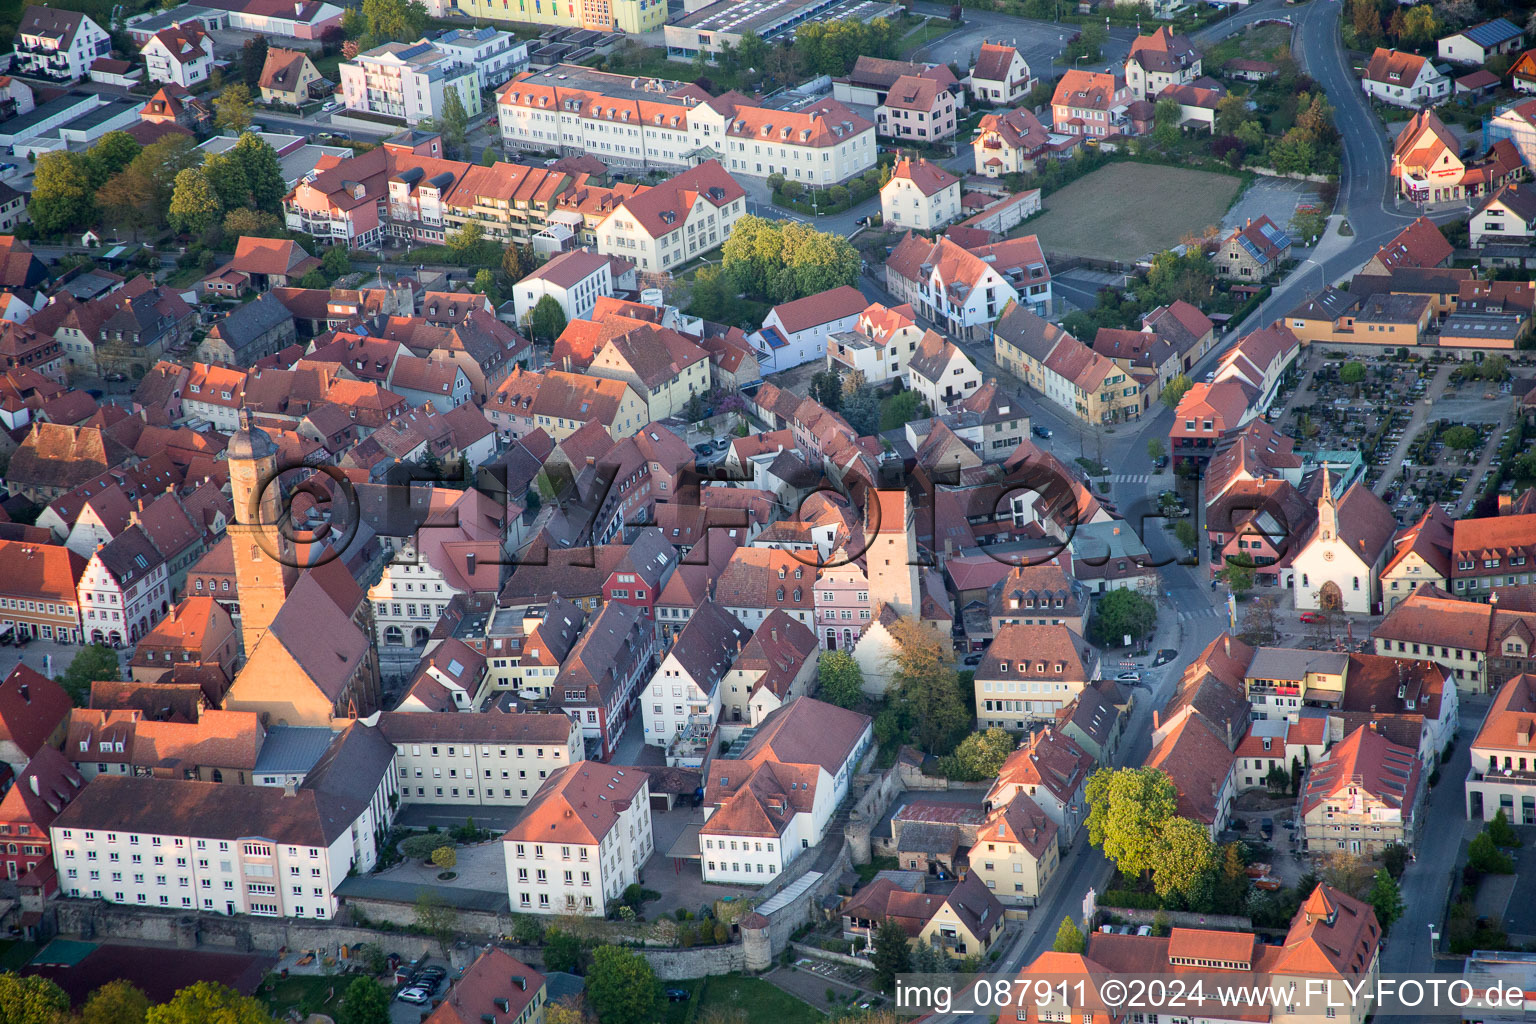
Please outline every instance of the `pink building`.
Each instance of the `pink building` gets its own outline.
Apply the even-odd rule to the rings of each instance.
[[[814,602],[815,630],[818,641],[825,650],[850,650],[870,623],[869,585],[862,567],[857,561],[842,565],[833,565],[821,570],[815,585]],[[846,556],[840,548],[829,560],[834,563],[842,561]]]

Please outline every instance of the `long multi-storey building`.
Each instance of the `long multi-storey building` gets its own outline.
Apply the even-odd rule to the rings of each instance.
[[[437,18],[464,17],[473,19],[581,29],[595,31],[640,34],[661,29],[667,18],[666,0],[568,0],[561,2],[550,0],[426,0],[428,13]]]
[[[574,245],[592,247],[604,256],[622,256],[644,270],[666,270],[723,244],[735,220],[745,213],[745,192],[716,160],[707,160],[660,185],[620,184],[610,188],[589,184],[589,175],[503,162],[488,167],[443,159],[441,141],[439,136],[412,132],[301,180],[283,202],[289,228],[345,242],[352,248],[376,247],[388,237],[423,243],[442,243],[447,235],[470,223],[478,224],[487,239],[503,244],[529,245],[553,252]]]
[[[504,145],[509,151],[557,149],[563,153],[589,153],[616,167],[681,169],[714,157],[729,172],[759,177],[781,174],[788,180],[823,186],[843,181],[875,165],[875,124],[831,98],[795,110],[756,106],[735,92],[715,98],[695,84],[606,73],[575,65],[559,65],[546,71],[517,76],[498,93],[498,118]]]

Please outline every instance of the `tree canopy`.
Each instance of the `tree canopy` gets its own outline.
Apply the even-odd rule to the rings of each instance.
[[[875,931],[870,961],[876,975],[877,984],[880,989],[888,992],[894,989],[896,975],[910,972],[912,964],[911,951],[905,929],[896,921],[887,918]]]
[[[1016,744],[1013,736],[1005,730],[995,727],[982,732],[972,732],[963,739],[951,754],[941,759],[947,778],[960,781],[978,781],[997,777],[1004,763],[1015,748]]]
[[[117,652],[107,645],[96,643],[79,648],[63,673],[57,676],[56,680],[66,691],[77,706],[84,706],[88,699],[91,683],[97,681],[114,681],[122,678],[120,661]]]
[[[1134,641],[1150,635],[1156,625],[1157,609],[1151,600],[1133,589],[1117,589],[1103,595],[1096,600],[1090,630],[1090,637],[1096,643],[1108,646],[1120,646],[1127,635]]]
[[[227,84],[213,102],[216,111],[215,120],[217,127],[237,133],[243,133],[251,124],[254,107],[250,88],[242,83]]]
[[[68,996],[55,982],[38,976],[21,976],[11,972],[0,973],[0,1024],[62,1024],[70,1005]]]
[[[78,1024],[144,1024],[147,1011],[151,1004],[147,996],[129,982],[119,979],[108,982],[92,993],[81,1007],[78,1014]]]
[[[961,692],[959,679],[947,635],[942,637],[913,618],[902,616],[889,627],[896,646],[891,656],[894,676],[891,701],[923,749],[931,752],[948,750],[968,729],[972,719],[970,703]]]
[[[530,313],[529,329],[536,339],[548,341],[552,341],[564,331],[567,321],[565,313],[559,302],[551,295],[546,294],[540,298]]]
[[[28,206],[28,215],[38,231],[44,234],[51,234],[83,227],[91,223],[96,215],[96,188],[93,184],[89,162],[84,154],[60,150],[42,154],[35,164],[33,190]]]
[[[1065,953],[1080,954],[1086,952],[1086,939],[1078,924],[1069,916],[1064,916],[1058,929],[1053,946],[1053,951]]]
[[[358,977],[347,986],[336,1020],[338,1024],[390,1024],[390,995],[374,978]]]
[[[894,27],[887,19],[877,18],[867,23],[854,18],[829,21],[811,21],[799,26],[794,35],[794,46],[806,69],[815,75],[843,76],[849,74],[860,55],[890,59],[897,57],[897,34]]]
[[[621,947],[605,945],[593,949],[592,962],[587,974],[586,991],[587,999],[602,1024],[649,1024],[657,1019],[658,984],[649,962],[639,955]]]
[[[846,650],[834,650],[823,653],[818,664],[818,682],[817,699],[845,708],[853,708],[863,700],[863,679],[861,667]]]
[[[839,235],[818,231],[806,224],[792,221],[772,221],[749,215],[737,220],[722,249],[722,266],[729,282],[738,291],[781,303],[857,282],[862,258],[848,239]]]
[[[206,981],[201,981],[180,990],[169,1002],[150,1007],[146,1014],[146,1024],[272,1024],[272,1018],[260,1001],[252,997],[243,996],[222,984]]]

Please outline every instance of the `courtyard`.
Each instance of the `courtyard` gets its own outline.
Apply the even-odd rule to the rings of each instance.
[[[1044,212],[1029,222],[1029,230],[1038,236],[1046,253],[1069,253],[1090,258],[1126,263],[1177,246],[1186,234],[1200,234],[1209,226],[1218,226],[1243,185],[1238,177],[1219,173],[1132,162],[1114,162],[1045,197]]]

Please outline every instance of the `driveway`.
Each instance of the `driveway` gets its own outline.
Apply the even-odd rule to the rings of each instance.
[[[1317,184],[1280,178],[1257,177],[1239,197],[1223,218],[1222,226],[1225,231],[1241,227],[1248,221],[1267,215],[1280,229],[1287,231],[1298,205],[1317,202]]]
[[[683,908],[696,913],[699,908],[726,896],[746,896],[755,893],[759,887],[704,883],[699,860],[669,858],[667,854],[679,837],[689,829],[704,822],[703,810],[689,805],[664,812],[654,810],[652,816],[654,852],[643,868],[643,885],[662,894],[660,898],[645,905],[644,914],[650,921]]]
[[[486,891],[508,892],[508,887],[503,844],[499,839],[488,842],[455,848],[458,859],[454,870],[456,877],[449,880],[439,880],[437,866],[412,860],[408,860],[379,873],[375,877],[382,880],[407,884]]]

